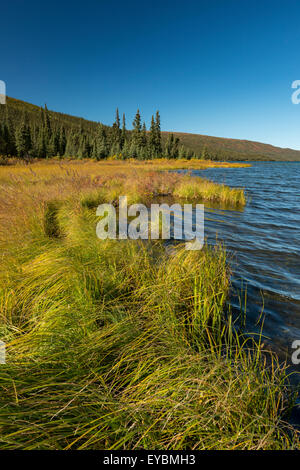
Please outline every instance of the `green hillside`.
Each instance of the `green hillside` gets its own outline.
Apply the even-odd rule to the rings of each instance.
[[[205,135],[185,133],[176,133],[173,134],[181,139],[182,144],[190,148],[197,153],[201,152],[204,146],[208,149],[219,153],[219,156],[223,152],[226,157],[232,152],[234,159],[250,159],[288,161],[300,161],[300,151],[287,148],[282,148],[271,145],[253,141],[215,137]]]
[[[40,158],[51,157],[56,155],[80,158],[86,158],[90,157],[100,159],[115,155],[122,155],[122,158],[135,158],[144,159],[161,157],[174,158],[189,158],[193,157],[216,160],[253,160],[300,161],[300,151],[287,148],[281,148],[266,144],[252,141],[215,137],[197,134],[160,132],[160,117],[158,111],[152,119],[151,128],[147,130],[138,111],[135,117],[134,131],[126,130],[125,114],[121,125],[118,110],[113,127],[66,114],[49,110],[23,101],[8,97],[6,106],[0,105],[0,155],[7,157],[12,156]]]

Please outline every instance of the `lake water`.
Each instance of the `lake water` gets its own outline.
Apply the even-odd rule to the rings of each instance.
[[[250,168],[215,168],[202,171],[191,171],[193,175],[202,176],[219,183],[224,183],[232,187],[240,187],[245,188],[248,200],[245,208],[241,211],[205,205],[205,235],[209,243],[215,243],[217,237],[225,243],[232,272],[233,294],[230,302],[234,308],[239,308],[239,298],[234,293],[247,288],[247,311],[246,332],[259,333],[260,327],[257,323],[263,310],[265,344],[270,344],[282,358],[286,358],[291,365],[292,344],[294,340],[300,340],[300,163],[254,162]]]

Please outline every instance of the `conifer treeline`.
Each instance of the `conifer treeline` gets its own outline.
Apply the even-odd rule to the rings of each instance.
[[[190,134],[182,134],[180,143],[177,135],[160,133],[160,118],[159,113],[153,116],[148,131],[141,119],[140,113],[134,118],[134,130],[126,130],[126,120],[124,114],[121,119],[117,110],[115,122],[111,127],[78,117],[48,110],[46,106],[42,108],[7,96],[5,105],[0,104],[0,164],[7,164],[7,157],[36,158],[49,158],[55,156],[81,158],[85,157],[99,159],[108,157],[123,158],[155,158],[160,156],[170,158],[196,158],[222,161],[231,160],[241,161],[248,160],[279,160],[277,153],[269,156],[254,150],[252,144],[244,152],[240,148],[240,141],[231,142],[232,149],[228,148],[228,139],[218,139],[217,143],[213,137]],[[290,160],[299,160],[289,154],[286,158]],[[284,150],[280,149],[280,156]]]
[[[0,154],[6,157],[15,156],[22,158],[50,158],[55,156],[66,157],[103,159],[110,157],[125,159],[134,158],[144,160],[164,157],[171,158],[189,158],[195,155],[179,143],[179,138],[170,133],[163,146],[161,135],[160,115],[158,110],[152,117],[150,128],[147,132],[145,121],[143,123],[138,109],[129,132],[126,128],[126,117],[123,113],[121,125],[118,108],[116,112],[115,121],[111,127],[78,119],[76,123],[66,119],[66,115],[48,111],[47,106],[40,108],[38,112],[29,110],[25,107],[21,110],[8,104],[0,106]]]

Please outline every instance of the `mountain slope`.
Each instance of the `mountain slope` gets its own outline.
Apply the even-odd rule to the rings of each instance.
[[[288,148],[282,148],[271,145],[253,141],[218,137],[196,134],[174,132],[174,136],[180,139],[179,143],[200,157],[205,148],[210,158],[215,158],[219,160],[255,160],[300,161],[300,151],[295,150]],[[94,136],[98,123],[74,116],[54,111],[48,111],[54,125],[59,122],[63,124],[66,130],[76,127],[81,128],[89,135]],[[8,97],[7,102],[9,106],[11,116],[18,122],[21,118],[23,112],[25,109],[31,121],[39,125],[41,117],[40,111],[41,107],[23,101]],[[164,146],[169,132],[162,132],[162,141]],[[4,107],[0,105],[0,119],[4,119]],[[108,130],[110,126],[105,126]]]
[[[190,148],[197,153],[202,151],[203,147],[216,152],[223,152],[225,156],[233,152],[234,159],[238,159],[240,154],[240,159],[251,159],[287,161],[300,161],[300,151],[287,148],[282,148],[271,145],[253,141],[227,138],[223,138],[204,135],[175,132],[174,135],[180,138],[180,142],[184,145]]]
[[[34,121],[38,122],[40,118],[40,111],[41,107],[36,105],[13,98],[7,96],[7,104],[9,105],[10,113],[15,116],[19,119],[21,119],[23,111],[26,111],[30,118]],[[96,130],[97,124],[96,122],[87,120],[83,118],[75,116],[70,115],[63,113],[49,110],[49,114],[54,121],[58,120],[63,122],[66,127],[70,127],[74,125],[81,126],[86,129],[91,129]]]

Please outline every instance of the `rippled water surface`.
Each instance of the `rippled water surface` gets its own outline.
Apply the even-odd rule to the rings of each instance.
[[[227,249],[233,273],[232,277],[234,290],[239,291],[242,285],[247,288],[247,331],[258,332],[257,321],[263,309],[265,317],[264,333],[267,337],[266,342],[271,344],[279,353],[290,358],[292,341],[300,339],[300,163],[255,162],[249,168],[215,168],[202,171],[191,171],[195,175],[205,177],[216,182],[225,183],[232,187],[244,187],[248,198],[247,204],[243,211],[238,211],[205,207],[205,235],[210,243],[214,243],[217,235],[219,239],[224,241]],[[238,297],[232,295],[232,306],[239,306]]]

